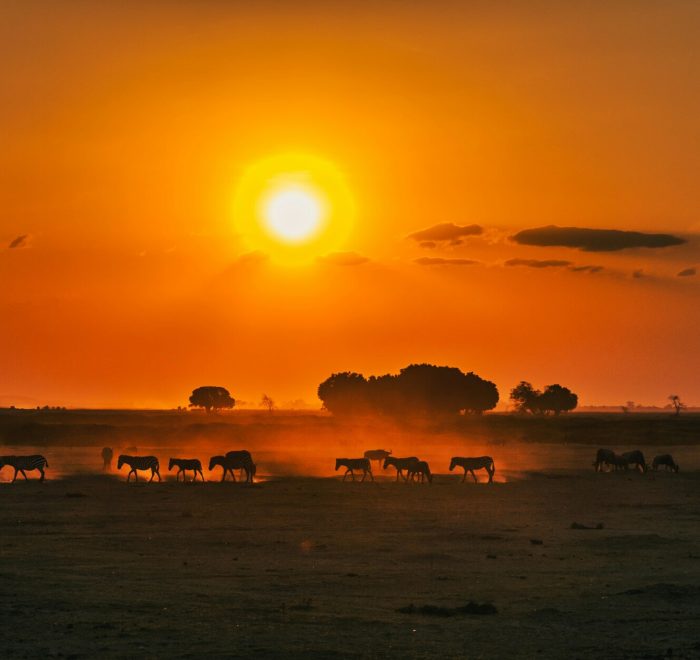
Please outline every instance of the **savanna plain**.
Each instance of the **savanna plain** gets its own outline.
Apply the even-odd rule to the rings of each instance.
[[[16,412],[0,414],[1,454],[41,452],[48,460],[47,481],[39,484],[36,471],[10,485],[11,469],[0,470],[0,613],[3,653],[8,657],[97,657],[102,656],[421,657],[700,658],[700,417],[660,415],[573,415],[560,419],[526,419],[494,415],[446,424],[390,425],[374,421],[339,422],[322,415],[243,413],[205,416],[190,413]],[[344,482],[333,470],[335,458],[381,447],[428,460],[434,473],[433,484],[395,482],[395,472],[373,465],[375,482]],[[673,453],[681,472],[594,472],[592,464],[598,446],[645,451],[648,462],[657,453]],[[125,483],[126,469],[103,472],[100,449],[107,444],[118,452],[129,445],[160,458],[163,483]],[[255,484],[220,482],[220,472],[206,472],[209,456],[242,447],[251,450],[259,468]],[[488,485],[483,470],[477,483],[448,471],[450,455],[492,455],[496,465],[496,482]],[[206,483],[176,483],[166,464],[171,456],[202,458]]]

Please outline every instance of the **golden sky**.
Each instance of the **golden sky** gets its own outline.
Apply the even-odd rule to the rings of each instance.
[[[569,385],[585,404],[636,402],[662,404],[671,392],[700,405],[700,199],[697,194],[700,169],[700,4],[692,0],[663,2],[270,2],[178,1],[112,2],[4,0],[0,10],[0,405],[170,406],[184,404],[194,386],[226,385],[236,398],[256,403],[265,391],[282,405],[300,399],[316,406],[315,388],[332,371],[384,373],[417,361],[454,365],[497,382],[503,402],[518,380]],[[334,167],[352,197],[352,226],[302,264],[285,263],[250,239],[233,203],[241,182],[254,164],[289,152],[324,160]],[[626,233],[544,230],[513,238],[518,232],[554,226]]]

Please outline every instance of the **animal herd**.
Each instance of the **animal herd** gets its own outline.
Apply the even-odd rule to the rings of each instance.
[[[432,483],[433,475],[427,462],[415,456],[405,457],[394,457],[391,451],[378,449],[365,451],[363,458],[336,458],[335,472],[344,466],[343,482],[349,476],[355,482],[355,472],[362,472],[361,482],[368,477],[374,482],[371,461],[376,461],[385,470],[393,466],[396,471],[396,481]],[[596,472],[638,470],[645,474],[649,468],[642,451],[635,450],[619,454],[609,449],[598,449],[593,465]],[[217,467],[222,467],[221,481],[225,481],[228,475],[236,482],[235,469],[245,473],[245,483],[252,483],[258,470],[249,451],[239,450],[211,457],[208,468],[210,472]],[[149,483],[156,477],[161,481],[159,459],[155,456],[138,456],[136,447],[129,447],[126,451],[133,452],[118,455],[117,470],[129,466],[126,482],[130,482],[132,474],[138,482],[138,471],[151,472]],[[41,474],[39,481],[44,481],[48,460],[42,455],[10,456],[0,456],[0,470],[6,466],[14,468],[13,483],[20,472],[27,481],[26,472],[36,470]],[[495,471],[495,463],[491,456],[465,457],[456,456],[451,459],[449,467],[450,473],[456,468],[464,469],[462,484],[466,480],[468,472],[477,481],[475,471],[483,469],[488,475],[488,482],[492,484]],[[202,462],[196,458],[169,458],[168,471],[177,468],[176,481],[187,481],[187,472],[192,472],[192,481],[196,481],[197,477],[204,481]],[[663,468],[677,473],[680,467],[670,454],[660,454],[653,459],[651,467],[654,471]],[[104,447],[101,453],[104,470],[111,470],[114,453],[112,448]]]
[[[363,458],[336,458],[335,470],[345,466],[344,482],[349,474],[352,480],[355,480],[355,471],[362,471],[362,482],[369,476],[373,482],[374,478],[371,467],[371,461],[375,460],[382,465],[384,470],[390,467],[396,468],[396,482],[402,479],[406,482],[413,481],[432,483],[433,476],[427,461],[421,460],[417,456],[403,457],[395,457],[390,450],[377,449],[365,451]],[[481,456],[479,457],[452,457],[449,468],[451,472],[457,467],[463,468],[464,472],[462,483],[466,480],[467,471],[471,474],[475,482],[477,481],[474,471],[480,469],[485,469],[488,475],[488,482],[492,484],[495,471],[494,459],[489,456]]]
[[[626,471],[632,468],[646,474],[649,467],[645,460],[644,454],[639,450],[635,450],[618,454],[612,450],[602,448],[597,451],[595,460],[593,464],[595,470],[598,472],[604,471],[606,468],[610,471]],[[662,454],[656,456],[653,460],[651,468],[656,471],[662,466],[666,471],[670,470],[677,473],[679,470],[679,466],[673,458],[671,454]]]

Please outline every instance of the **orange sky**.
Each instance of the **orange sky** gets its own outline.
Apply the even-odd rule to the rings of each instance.
[[[314,3],[254,2],[23,2],[0,3],[0,365],[0,405],[170,406],[184,403],[194,386],[222,384],[241,400],[257,402],[265,391],[281,404],[300,399],[316,405],[315,386],[334,370],[385,373],[419,360],[458,366],[496,382],[503,399],[521,378],[540,386],[557,381],[578,392],[582,403],[663,403],[671,392],[700,405],[700,274],[677,275],[700,267],[700,201],[696,188],[700,166],[700,5],[695,2],[440,2]],[[232,218],[232,201],[240,176],[253,162],[292,150],[329,159],[343,174],[357,206],[353,230],[339,250],[356,255],[293,267],[246,255],[251,249]],[[687,241],[677,246],[596,251],[517,244],[511,237],[519,231],[548,225],[671,234]],[[481,226],[482,234],[425,248],[407,235],[443,223]],[[602,266],[598,272],[574,271],[577,266]]]

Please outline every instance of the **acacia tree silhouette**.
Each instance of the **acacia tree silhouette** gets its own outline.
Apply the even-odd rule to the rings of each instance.
[[[358,373],[346,372],[333,374],[318,387],[318,395],[327,410],[336,415],[380,414],[399,417],[440,416],[456,415],[462,412],[478,414],[495,407],[498,401],[498,391],[494,383],[483,379],[474,373],[464,373],[458,368],[425,364],[412,364],[397,373],[367,378]]]
[[[518,411],[522,413],[543,414],[552,413],[557,416],[562,412],[567,412],[576,408],[579,398],[569,389],[558,384],[548,385],[543,392],[535,389],[529,382],[521,381],[511,392],[510,398],[515,404]]]
[[[263,394],[260,404],[263,408],[266,408],[269,413],[273,412],[275,406],[275,402],[271,397],[266,394]]]
[[[523,413],[531,413],[536,414],[542,411],[540,410],[539,403],[542,392],[533,388],[529,382],[521,381],[516,387],[511,390],[510,399],[513,401],[518,412]]]
[[[225,408],[233,408],[236,403],[226,388],[218,386],[202,386],[194,389],[189,399],[189,403],[190,407],[204,408],[208,413],[214,410]]]

